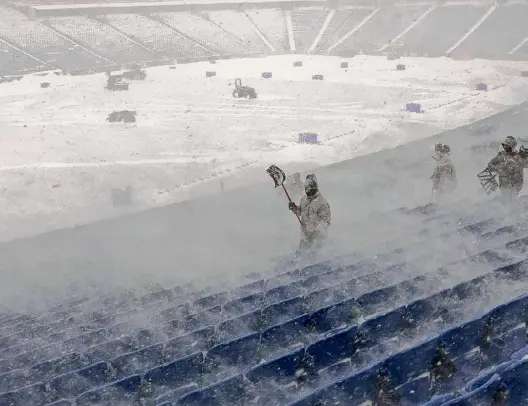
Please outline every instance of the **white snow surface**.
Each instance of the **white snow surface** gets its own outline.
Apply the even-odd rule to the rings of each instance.
[[[106,78],[104,74],[84,76],[28,75],[20,80],[0,85],[0,240],[7,240],[64,227],[69,227],[101,219],[235,188],[255,182],[270,182],[262,169],[273,163],[279,165],[289,172],[337,162],[399,145],[478,120],[528,100],[528,79],[520,77],[520,71],[528,69],[528,62],[405,58],[394,61],[383,57],[361,56],[345,59],[335,57],[290,55],[200,63],[149,68],[146,81],[132,81],[129,92],[111,92],[104,89]],[[136,110],[137,124],[109,124],[105,119],[112,110]],[[257,88],[257,100],[233,99],[231,92],[237,76],[246,85]],[[112,189],[132,189],[132,205],[125,207],[112,205]],[[319,145],[297,144],[299,132],[319,133]],[[420,102],[424,111],[419,114],[405,112],[405,103]],[[481,82],[488,84],[488,92],[475,91],[475,85]],[[312,74],[324,74],[324,81],[311,81]],[[217,77],[205,79],[205,71],[217,71]],[[273,79],[261,79],[261,72],[273,72]],[[303,60],[303,68],[293,68],[294,60]],[[406,64],[406,71],[396,71],[396,64]],[[342,61],[349,61],[349,69],[339,68]],[[43,81],[50,82],[50,88],[39,87]]]

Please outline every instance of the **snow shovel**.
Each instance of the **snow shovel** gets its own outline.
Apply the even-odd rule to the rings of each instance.
[[[284,185],[285,179],[286,181],[286,176],[283,170],[278,167],[274,165],[271,165],[266,171],[273,180],[275,184],[275,187],[283,186],[282,187],[290,203],[292,202],[292,201],[288,192]],[[295,213],[296,216],[300,224],[302,224],[300,219],[297,213]]]
[[[498,189],[499,185],[496,179],[496,174],[492,173],[487,167],[486,169],[479,173],[477,176],[482,186],[488,195]]]

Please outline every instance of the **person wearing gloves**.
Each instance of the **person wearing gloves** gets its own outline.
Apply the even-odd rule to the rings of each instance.
[[[513,199],[519,194],[523,187],[524,179],[524,167],[527,166],[527,161],[525,157],[516,150],[517,142],[513,136],[507,136],[502,144],[503,150],[498,153],[488,164],[488,170],[493,173],[497,173],[499,180],[499,188],[505,198],[509,200]]]
[[[331,212],[329,204],[319,190],[318,181],[314,174],[307,175],[306,180],[304,185],[305,193],[301,200],[300,205],[296,205],[293,201],[289,203],[289,209],[296,214],[300,218],[301,226],[301,239],[297,253],[301,255],[308,253],[313,253],[319,250],[324,246],[327,236],[328,228],[331,223]]]

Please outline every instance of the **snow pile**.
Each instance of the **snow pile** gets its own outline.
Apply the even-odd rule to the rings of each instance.
[[[149,68],[146,81],[132,82],[128,92],[110,92],[104,89],[106,78],[104,74],[85,76],[32,75],[15,82],[0,84],[0,160],[0,173],[3,195],[0,205],[0,239],[76,224],[218,192],[264,180],[262,168],[272,163],[282,165],[288,172],[337,162],[402,144],[469,123],[528,100],[528,87],[519,72],[528,69],[528,62],[403,58],[394,62],[382,57],[360,56],[348,59],[349,69],[340,69],[341,58],[292,55],[178,65],[175,70],[164,67]],[[257,88],[257,100],[234,100],[231,94],[237,77],[246,85]],[[137,111],[137,124],[106,123],[109,112],[123,109]],[[113,189],[123,190],[129,185],[134,192],[131,207],[115,206],[111,198]],[[297,144],[300,132],[318,133],[320,145]],[[423,114],[405,112],[405,104],[411,102],[421,103]],[[475,84],[488,83],[488,92],[475,91]],[[216,78],[205,79],[205,71],[217,71]],[[324,74],[324,81],[312,81],[312,74]],[[273,79],[260,78],[263,71],[273,72]],[[303,67],[293,68],[293,60],[303,60]],[[407,65],[406,71],[396,71],[396,63]],[[50,88],[40,89],[40,82],[50,82]]]

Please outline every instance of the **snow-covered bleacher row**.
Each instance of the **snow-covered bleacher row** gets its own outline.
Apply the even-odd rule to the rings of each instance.
[[[420,219],[417,229],[406,229],[397,239],[383,243],[387,251],[373,256],[354,252],[346,257],[263,277],[251,274],[243,285],[225,290],[215,288],[195,290],[191,287],[157,288],[142,296],[131,292],[102,297],[75,297],[41,314],[18,314],[0,311],[0,405],[187,405],[308,405],[337,404],[358,405],[371,400],[377,404],[434,405],[466,405],[469,399],[503,399],[502,405],[522,405],[528,395],[527,330],[528,311],[527,278],[528,218],[525,213],[528,200],[522,198],[519,208],[508,211],[509,215],[490,217],[501,204],[493,199],[476,205],[462,202],[439,209],[434,204],[380,215],[377,221],[397,223],[410,216]],[[453,237],[460,243],[453,247]]]
[[[7,75],[47,69],[61,69],[66,70],[94,68],[107,65],[166,60],[192,60],[211,57],[227,57],[273,53],[316,53],[349,56],[359,53],[387,54],[391,53],[430,56],[448,55],[455,58],[528,59],[528,34],[525,23],[528,19],[528,3],[497,4],[479,3],[457,4],[409,4],[395,6],[347,6],[337,9],[318,7],[299,7],[289,10],[258,8],[243,10],[216,10],[169,12],[160,12],[78,16],[48,16],[32,20],[19,11],[6,6],[0,7],[0,43],[7,57],[2,59],[0,74]]]

